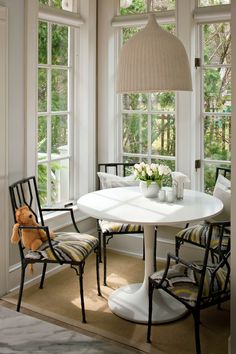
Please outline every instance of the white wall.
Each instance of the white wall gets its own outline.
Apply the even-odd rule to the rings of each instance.
[[[8,164],[8,184],[23,176],[25,163],[24,158],[24,144],[25,128],[24,105],[25,96],[24,95],[24,0],[0,0],[0,5],[6,6],[8,10],[8,76],[8,104],[7,108],[8,114],[8,136],[6,136],[6,149],[8,152],[7,164]],[[12,265],[18,258],[18,250],[10,245],[10,261]],[[8,202],[5,207],[9,210],[10,228],[12,224],[12,212],[10,208]],[[6,239],[10,236],[6,234]]]

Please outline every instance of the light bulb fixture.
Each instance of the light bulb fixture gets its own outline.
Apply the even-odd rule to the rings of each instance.
[[[159,91],[192,91],[192,86],[191,73],[188,58],[185,49],[182,43],[176,36],[171,34],[160,27],[156,21],[155,13],[149,13],[148,22],[145,28],[141,30],[125,43],[121,50],[118,64],[117,77],[117,93],[124,93],[154,92]]]

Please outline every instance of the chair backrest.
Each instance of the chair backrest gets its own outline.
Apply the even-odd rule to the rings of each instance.
[[[229,265],[230,257],[230,243],[228,244],[229,246],[224,250],[218,247],[218,251],[219,261],[213,264],[210,262],[209,264],[209,258],[211,246],[211,241],[213,236],[217,231],[219,239],[219,243],[221,246],[225,233],[225,228],[231,224],[227,222],[225,223],[215,223],[215,225],[210,223],[208,226],[208,235],[207,244],[205,250],[204,258],[201,272],[199,276],[199,283],[198,302],[205,306],[213,304],[227,300],[230,296],[230,263]]]
[[[104,163],[98,164],[98,171],[101,172],[111,173],[117,175],[124,177],[129,175],[133,172],[132,169],[133,165],[134,167],[134,163],[132,162],[128,163]]]
[[[219,174],[223,174],[222,175],[230,180],[231,178],[231,168],[221,167],[216,167],[216,176],[215,180],[216,182],[219,175]]]
[[[39,196],[35,177],[33,176],[19,180],[11,185],[9,187],[10,196],[13,213],[15,222],[16,222],[15,215],[15,211],[23,205],[27,205],[34,215],[38,223],[40,223],[44,226],[43,214],[41,209]]]
[[[98,172],[103,172],[113,174],[117,176],[126,177],[133,173],[133,167],[135,163],[133,162],[126,163],[122,163],[118,162],[120,163],[102,163],[98,164]],[[98,180],[98,187],[100,190],[100,180]]]

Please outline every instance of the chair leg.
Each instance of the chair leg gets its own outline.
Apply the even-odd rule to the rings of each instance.
[[[102,263],[102,251],[101,236],[101,232],[102,231],[98,230],[98,234],[99,246],[99,262]]]
[[[175,256],[178,257],[179,257],[179,251],[181,243],[181,240],[180,242],[179,238],[176,237],[175,240]]]
[[[155,229],[154,244],[154,255],[153,253],[154,261],[153,259],[154,263],[154,272],[158,271],[157,270],[156,262],[157,250],[157,230]]]
[[[27,266],[28,265],[22,264],[21,273],[21,279],[19,293],[17,307],[17,312],[20,312],[21,303],[23,291],[24,284],[25,274],[25,270]]]
[[[39,288],[42,289],[43,289],[44,281],[46,272],[47,264],[48,263],[44,263],[43,265],[43,269],[41,277],[40,285]]]
[[[148,317],[148,321],[147,338],[147,342],[150,343],[151,343],[151,333],[152,317],[152,307],[153,291],[154,289],[149,279],[149,286],[148,290],[149,298],[149,304]]]
[[[144,233],[143,236],[143,260],[145,260],[145,246]]]
[[[194,320],[195,334],[195,342],[196,354],[201,354],[200,339],[200,311],[197,311],[193,313]]]
[[[80,290],[81,305],[82,317],[82,322],[85,323],[86,323],[85,309],[84,300],[83,282],[83,278],[84,266],[86,264],[82,263],[79,266],[79,274]]]
[[[99,248],[96,252],[96,271],[97,281],[97,285],[98,295],[101,296],[100,283],[99,265],[100,261],[100,253]]]
[[[106,237],[103,233],[103,254],[104,270],[104,286],[107,286],[106,278],[107,276],[107,262],[106,247]]]

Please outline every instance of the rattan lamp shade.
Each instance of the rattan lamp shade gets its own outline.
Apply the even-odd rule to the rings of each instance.
[[[187,55],[184,46],[178,38],[164,30],[157,24],[155,15],[150,13],[148,23],[145,28],[141,30],[129,40],[126,43],[122,48],[118,64],[117,79],[117,92],[121,93],[167,91],[192,91],[192,85],[190,69]]]

